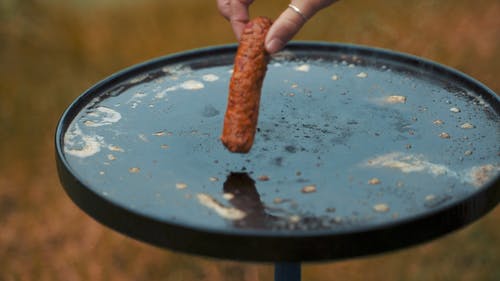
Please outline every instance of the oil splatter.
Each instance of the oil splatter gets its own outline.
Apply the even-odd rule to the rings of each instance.
[[[180,84],[180,88],[187,90],[198,90],[204,88],[204,84],[202,82],[195,80],[188,80]]]
[[[129,172],[132,173],[136,173],[140,172],[140,168],[136,167],[131,167],[130,169],[129,167]]]
[[[433,175],[442,175],[453,172],[449,170],[446,166],[432,163],[426,160],[423,155],[406,154],[404,153],[394,152],[388,154],[382,155],[368,160],[365,164],[372,167],[383,167],[397,169],[404,173],[419,172],[425,172],[429,173]]]
[[[383,213],[384,212],[388,212],[390,209],[388,205],[384,203],[381,203],[374,205],[373,208],[374,211]]]
[[[369,75],[365,72],[361,72],[356,75],[358,78],[367,78],[368,76]]]
[[[100,106],[87,113],[85,117],[84,125],[88,127],[98,127],[112,124],[118,122],[122,117],[119,112],[109,108]]]
[[[78,157],[83,158],[95,155],[101,151],[101,147],[105,145],[104,142],[104,138],[98,135],[87,135],[83,133],[79,126],[76,123],[72,128],[68,130],[64,136],[64,150],[67,154]]]
[[[202,76],[202,80],[208,82],[213,82],[218,80],[220,78],[217,75],[213,74],[206,74]]]
[[[246,213],[239,209],[225,206],[209,195],[204,193],[197,194],[197,198],[200,204],[215,211],[220,217],[230,220],[239,220],[243,219],[246,215]]]
[[[309,72],[310,68],[311,67],[307,64],[301,64],[303,65],[296,66],[294,69],[297,71],[305,72]]]
[[[384,100],[385,103],[390,104],[406,103],[407,99],[405,96],[397,95],[393,95],[386,97]]]
[[[301,190],[302,193],[311,193],[316,192],[317,189],[315,185],[306,185],[308,186],[304,186]]]
[[[378,156],[368,160],[363,164],[366,166],[380,168],[390,168],[399,170],[404,173],[411,173],[418,172],[427,173],[436,176],[447,176],[451,178],[455,178],[462,182],[471,184],[476,187],[480,187],[485,184],[500,172],[500,166],[495,164],[487,164],[473,167],[458,171],[454,171],[447,167],[447,166],[430,162],[422,155],[407,154],[398,152],[394,152]]]
[[[180,183],[176,183],[176,188],[179,189],[183,189],[187,188],[187,184],[182,182],[178,182]]]

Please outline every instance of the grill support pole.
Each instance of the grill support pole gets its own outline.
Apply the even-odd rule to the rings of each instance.
[[[275,263],[275,281],[300,281],[301,279],[301,264],[299,263],[281,262],[277,262],[279,263]]]

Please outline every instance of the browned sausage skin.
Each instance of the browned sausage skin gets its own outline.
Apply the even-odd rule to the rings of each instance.
[[[239,153],[247,153],[252,147],[256,130],[260,103],[261,90],[269,59],[269,54],[266,52],[264,43],[266,35],[272,23],[271,20],[265,17],[258,17],[247,23],[241,36],[236,56],[235,56],[233,72],[230,83],[228,102],[224,120],[223,131],[221,136],[221,140],[228,150]]]

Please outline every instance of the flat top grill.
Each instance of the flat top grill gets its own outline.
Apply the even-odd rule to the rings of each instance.
[[[57,158],[61,180],[70,197],[84,210],[99,221],[123,233],[150,243],[176,250],[224,258],[261,261],[300,261],[344,258],[381,252],[425,241],[458,228],[478,218],[494,207],[500,199],[500,128],[499,124],[500,102],[495,93],[471,78],[450,68],[409,55],[361,46],[338,44],[300,42],[291,44],[272,59],[263,85],[258,130],[253,148],[249,154],[231,154],[219,142],[236,45],[206,48],[172,55],[129,68],[102,81],[81,95],[66,111],[60,121],[56,137]]]

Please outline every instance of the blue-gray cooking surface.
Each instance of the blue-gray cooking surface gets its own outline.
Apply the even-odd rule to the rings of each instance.
[[[252,150],[247,154],[233,154],[226,150],[218,138],[221,134],[235,47],[221,47],[158,60],[127,70],[104,81],[88,91],[69,108],[60,125],[60,156],[67,170],[87,189],[105,201],[124,210],[173,227],[180,226],[202,232],[221,232],[227,235],[294,236],[346,234],[405,223],[458,204],[485,188],[497,188],[500,169],[499,101],[491,91],[466,76],[431,62],[392,52],[355,46],[297,43],[271,59],[263,85],[258,129]]]

